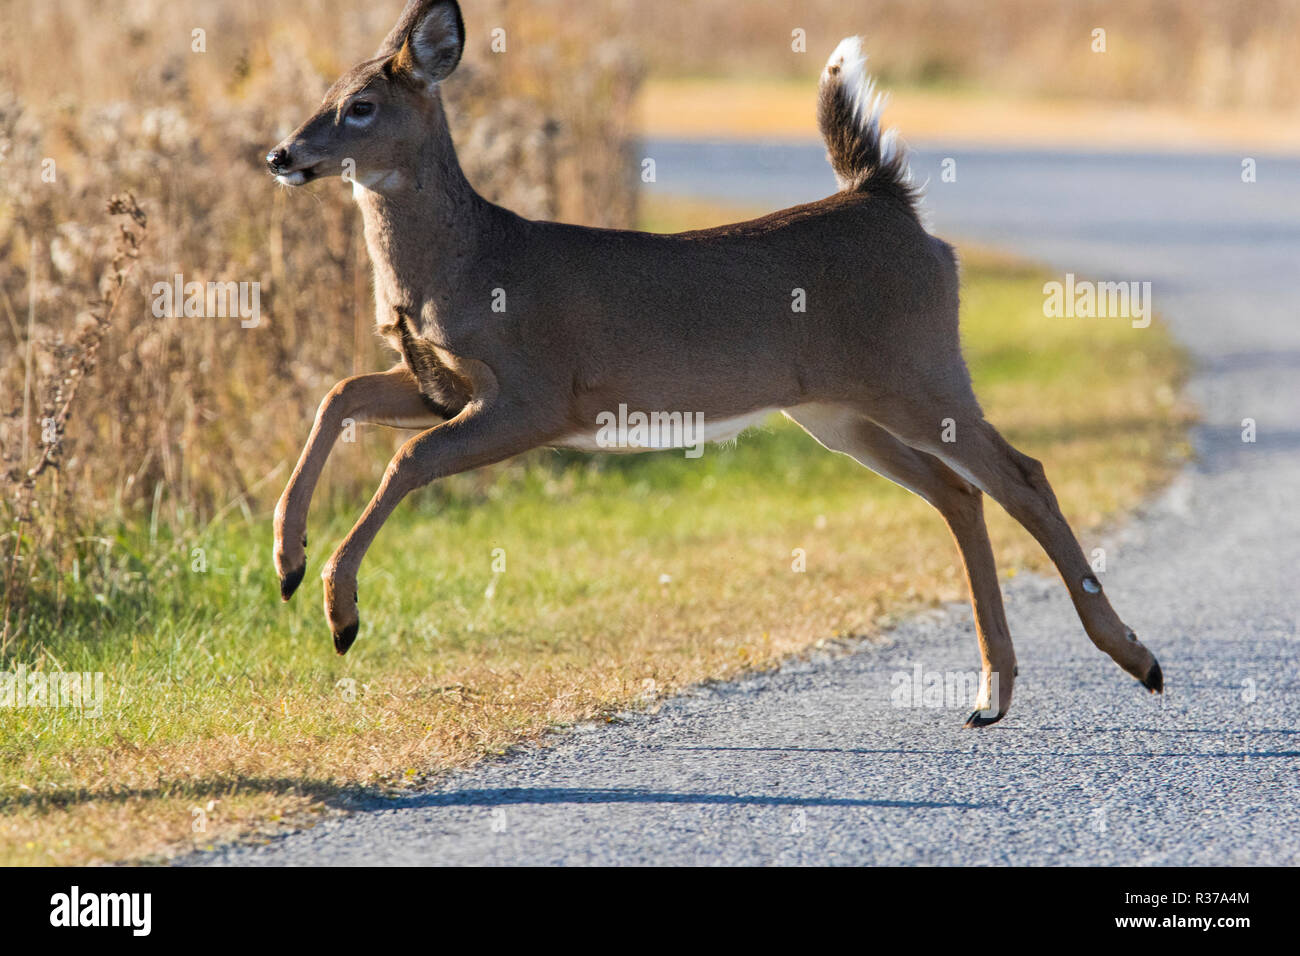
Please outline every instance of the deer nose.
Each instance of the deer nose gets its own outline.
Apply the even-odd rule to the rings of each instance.
[[[281,148],[276,148],[267,154],[265,158],[267,164],[273,173],[279,173],[290,165],[290,159],[288,150]]]

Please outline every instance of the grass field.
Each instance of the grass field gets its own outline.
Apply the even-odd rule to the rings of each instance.
[[[916,498],[816,444],[783,419],[692,461],[677,453],[613,458],[549,452],[498,468],[490,476],[413,495],[386,526],[361,572],[362,637],[346,659],[334,656],[320,607],[319,565],[356,514],[313,512],[308,580],[290,606],[281,606],[271,562],[270,515],[233,512],[203,530],[152,523],[104,529],[100,552],[115,568],[113,589],[94,594],[73,576],[59,583],[64,604],[39,616],[25,648],[3,660],[4,670],[103,672],[106,701],[97,719],[50,707],[0,708],[0,864],[145,859],[239,835],[250,839],[346,804],[358,788],[398,789],[577,722],[607,719],[695,682],[756,670],[839,637],[869,635],[908,610],[965,597],[955,549],[940,519]],[[1185,415],[1176,398],[1183,360],[1159,323],[1137,331],[1126,322],[1044,319],[1041,275],[1033,268],[967,252],[964,301],[965,345],[988,416],[1021,448],[1044,460],[1064,509],[1079,529],[1094,529],[1135,504],[1168,476],[1182,456]],[[1046,565],[1029,537],[990,504],[990,526],[1005,574]],[[668,202],[646,210],[647,225],[661,229],[709,225],[733,212]],[[795,548],[806,553],[806,572],[793,571]],[[339,445],[335,456],[363,454],[358,446]]]

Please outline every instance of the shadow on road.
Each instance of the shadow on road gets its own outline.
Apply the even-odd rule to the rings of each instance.
[[[1057,751],[1025,751],[1015,750],[987,756],[1002,757],[1045,757],[1060,758],[1123,757],[1146,758],[1179,757],[1216,758],[1300,758],[1300,751],[1233,751],[1211,752],[1161,751],[1107,751],[1101,750],[1072,753]],[[973,757],[972,751],[951,749],[945,750],[902,748],[882,749],[791,747],[680,747],[671,749],[687,751],[750,752],[864,755],[948,756]]]
[[[498,789],[472,789],[415,795],[387,803],[387,807],[400,806],[404,808],[538,804],[587,804],[622,803],[813,807],[863,807],[909,809],[980,809],[986,805],[976,803],[898,800],[881,800],[799,796],[669,792],[630,788],[502,788]]]

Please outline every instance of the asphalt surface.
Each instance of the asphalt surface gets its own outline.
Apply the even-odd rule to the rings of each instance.
[[[1117,609],[1163,663],[1167,694],[1152,697],[1089,644],[1058,581],[1024,575],[1006,585],[1007,609],[1021,669],[1011,716],[987,731],[960,730],[969,707],[956,686],[946,699],[905,698],[934,675],[969,674],[979,664],[969,610],[963,603],[911,619],[888,634],[888,643],[794,663],[757,679],[691,690],[649,713],[568,734],[551,743],[460,773],[436,789],[387,801],[258,847],[235,847],[182,861],[227,864],[1300,864],[1300,608],[1296,578],[1300,558],[1300,302],[1300,161],[1257,157],[1257,183],[1241,182],[1241,156],[1123,156],[921,150],[913,164],[919,179],[930,178],[927,208],[939,235],[1000,245],[1084,277],[1152,282],[1155,306],[1200,362],[1189,392],[1202,409],[1195,464],[1131,523],[1086,547],[1107,547],[1105,587]],[[830,182],[820,148],[650,143],[660,189],[779,206],[822,196]],[[944,157],[956,158],[957,182],[940,181]],[[1256,441],[1241,441],[1245,418],[1256,422]]]

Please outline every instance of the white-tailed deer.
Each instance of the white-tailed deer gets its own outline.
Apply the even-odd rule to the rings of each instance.
[[[436,479],[499,461],[539,446],[593,449],[599,422],[621,406],[647,414],[674,410],[704,417],[708,440],[722,440],[779,409],[819,441],[920,495],[942,514],[962,552],[984,666],[979,706],[966,725],[983,727],[1007,714],[1017,667],[982,509],[982,491],[997,500],[1039,541],[1057,566],[1091,641],[1152,692],[1162,691],[1161,667],[1112,608],[1061,512],[1039,462],[1017,451],[983,418],[959,347],[958,267],[952,249],[922,228],[903,153],[880,127],[880,107],[857,39],[841,42],[821,77],[820,122],[840,191],[826,199],[747,222],[678,235],[659,235],[526,220],[479,197],[458,165],[439,90],[464,50],[464,25],[455,0],[412,0],[376,53],[333,84],[318,112],[266,156],[277,182],[292,186],[351,170],[373,265],[378,329],[403,360],[392,370],[345,379],[332,389],[318,409],[311,435],[276,510],[274,559],[286,601],[305,575],[306,517],[314,486],[345,419],[422,430],[394,456],[364,514],[323,568],[324,606],[338,654],[348,651],[358,632],[356,583],[360,562],[381,526],[406,494]],[[791,310],[794,290],[802,290],[804,311]]]

